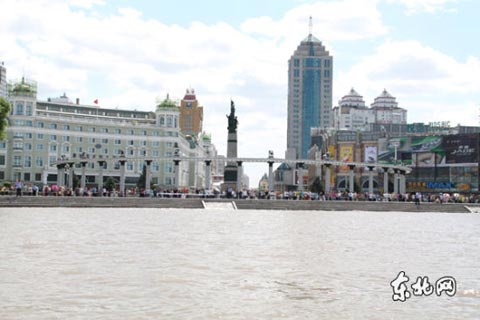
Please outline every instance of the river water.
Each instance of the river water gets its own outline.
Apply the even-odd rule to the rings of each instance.
[[[480,319],[480,214],[468,214],[375,212],[263,211],[148,209],[0,208],[0,319],[309,319]],[[390,284],[402,270],[410,279],[405,284],[410,292],[417,278],[426,276],[432,285],[444,276],[452,276],[456,281],[456,293],[451,297],[445,293],[417,296],[412,294],[405,302],[392,300],[396,292]]]

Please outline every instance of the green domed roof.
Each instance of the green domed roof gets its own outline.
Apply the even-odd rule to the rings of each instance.
[[[167,93],[167,97],[161,102],[157,105],[157,110],[160,109],[179,109],[179,107],[177,103],[170,99],[168,94]]]
[[[14,95],[35,96],[37,91],[36,84],[35,82],[31,81],[26,81],[24,77],[20,82],[12,83],[9,84],[9,93],[10,95]]]

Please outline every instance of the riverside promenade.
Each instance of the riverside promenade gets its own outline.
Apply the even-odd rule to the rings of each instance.
[[[26,196],[17,197],[13,196],[0,196],[0,208],[29,207],[33,208],[38,207],[117,208],[160,208],[197,209],[203,209],[210,204],[217,207],[234,208],[241,210],[306,210],[329,211],[347,211],[408,212],[429,212],[480,213],[480,204],[460,203],[421,203],[418,207],[412,202],[357,201],[330,200],[326,201],[310,200],[293,200],[229,199],[175,198],[154,198],[132,197],[84,197]]]

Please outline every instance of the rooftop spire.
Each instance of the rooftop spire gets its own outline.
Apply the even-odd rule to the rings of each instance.
[[[313,24],[312,20],[312,16],[310,16],[309,19],[309,35],[312,35]]]

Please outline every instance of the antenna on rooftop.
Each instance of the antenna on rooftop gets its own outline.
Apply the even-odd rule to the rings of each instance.
[[[309,35],[312,35],[313,24],[312,20],[312,16],[310,16],[309,19]]]

